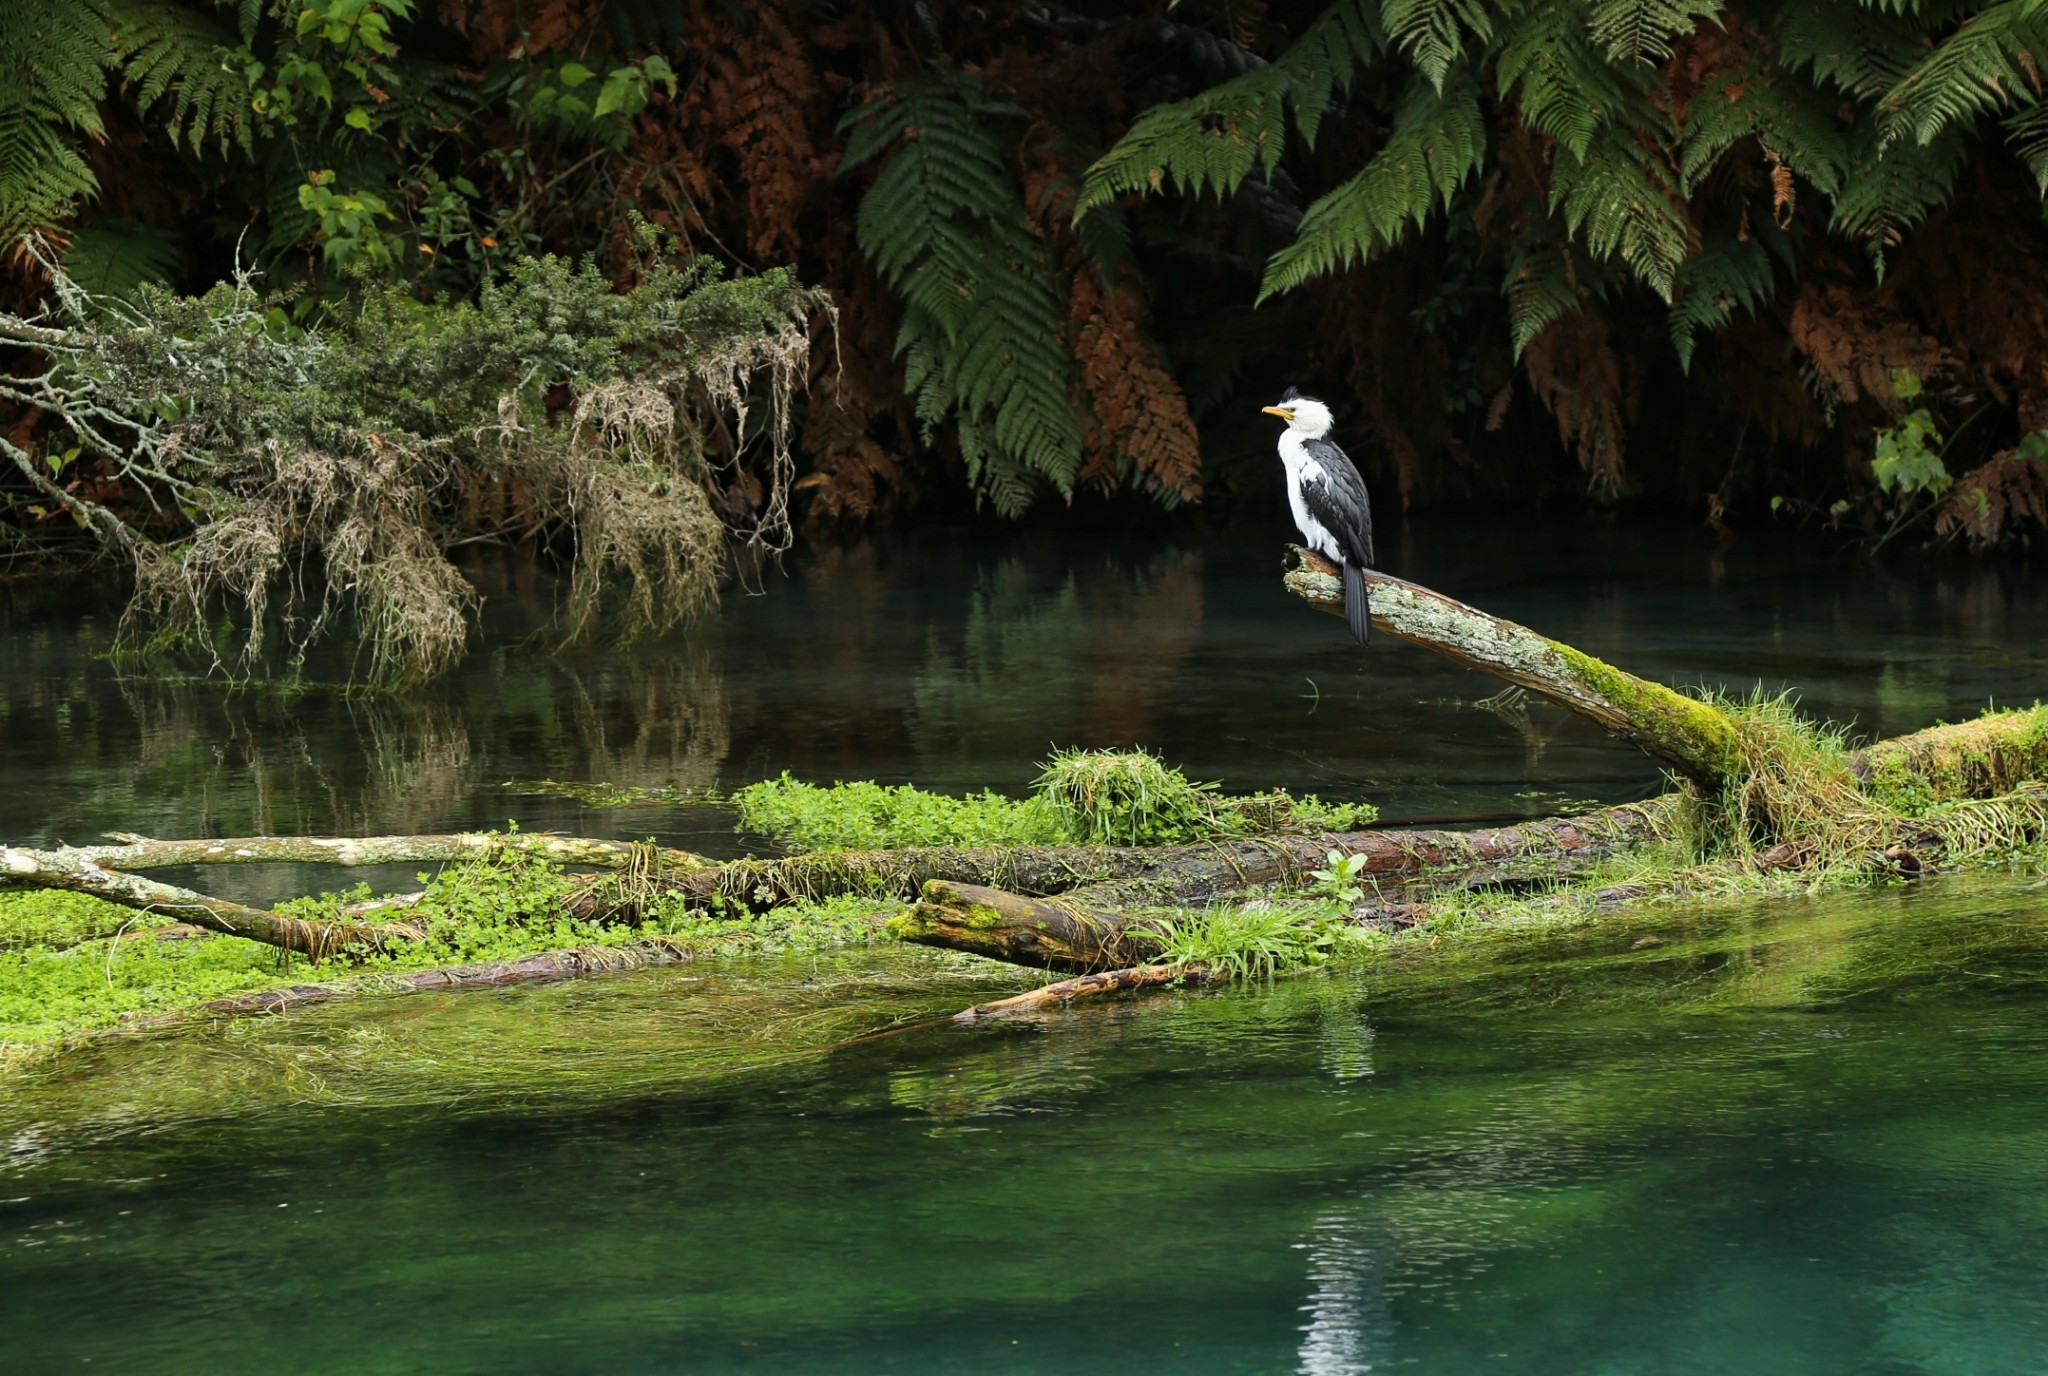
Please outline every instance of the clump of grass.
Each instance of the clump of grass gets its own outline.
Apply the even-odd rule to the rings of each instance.
[[[1217,833],[1220,803],[1213,784],[1196,783],[1146,751],[1058,751],[1045,765],[1033,788],[1059,820],[1067,836],[1080,843],[1138,846],[1177,844]]]
[[[1363,949],[1384,942],[1384,936],[1339,922],[1337,912],[1325,904],[1296,905],[1269,903],[1215,904],[1200,909],[1162,914],[1132,929],[1159,942],[1162,951],[1158,962],[1173,966],[1200,966],[1238,981],[1269,979],[1285,969],[1324,964],[1343,948]]]
[[[914,788],[861,782],[812,785],[789,776],[744,787],[733,795],[743,829],[765,833],[791,849],[882,848],[922,845],[981,846],[1087,844],[1157,846],[1228,836],[1356,829],[1377,819],[1371,804],[1326,804],[1313,795],[1293,796],[1281,791],[1241,797],[1222,796],[1213,784],[1197,783],[1145,751],[1068,751],[1057,752],[1045,765],[1030,797],[1015,800],[988,791],[960,798]]]
[[[1755,860],[1770,851],[1776,867],[1792,866],[1816,873],[1861,864],[1870,850],[1884,848],[1900,815],[1861,790],[1852,770],[1846,728],[1800,717],[1791,694],[1768,695],[1758,690],[1745,699],[1707,698],[1733,722],[1748,767],[1742,783],[1709,800],[1690,788],[1681,824],[1699,859]]]

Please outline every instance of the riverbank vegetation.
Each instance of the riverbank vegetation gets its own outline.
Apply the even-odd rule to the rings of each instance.
[[[835,386],[793,406],[791,454],[715,486],[745,534],[779,530],[784,492],[794,525],[820,532],[968,502],[1002,513],[1108,493],[1168,506],[1271,489],[1255,407],[1288,381],[1331,396],[1374,485],[1409,504],[1549,496],[1572,506],[1638,497],[1700,509],[1717,525],[1777,516],[1984,547],[2025,543],[2048,521],[2048,299],[2025,267],[2044,257],[2043,19],[2030,0],[1967,4],[1455,3],[1445,0],[938,7],[630,0],[436,7],[409,0],[316,0],[289,5],[193,0],[24,0],[0,14],[0,239],[45,234],[56,261],[10,249],[4,292],[18,314],[49,298],[57,267],[98,298],[130,298],[152,281],[200,302],[244,260],[293,326],[340,331],[432,301],[479,303],[552,253],[639,282],[636,214],[671,234],[679,255],[754,279],[784,268],[830,295],[844,326],[804,340]],[[80,505],[151,506],[131,445],[87,443],[73,422],[23,389],[2,398],[6,435],[29,460],[0,481],[10,550],[50,556],[73,546]],[[503,487],[475,527],[427,523],[435,538],[603,542],[603,532],[562,520],[565,478]],[[455,441],[479,421],[449,417],[399,445]],[[417,671],[433,659],[425,644],[396,659]]]

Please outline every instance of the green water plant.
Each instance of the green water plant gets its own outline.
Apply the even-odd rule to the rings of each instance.
[[[1355,830],[1377,819],[1371,803],[1329,804],[1311,794],[1295,796],[1282,791],[1240,796],[1223,795],[1214,784],[1198,783],[1145,750],[1069,750],[1057,751],[1043,766],[1030,795],[1018,800],[987,791],[958,798],[904,785],[852,781],[816,786],[788,775],[742,788],[733,794],[742,829],[764,834],[793,849],[1030,845],[1162,846],[1223,837]]]
[[[1267,980],[1286,969],[1324,963],[1338,939],[1317,909],[1264,901],[1241,904],[1212,904],[1193,910],[1154,917],[1134,930],[1157,941],[1162,949],[1158,962],[1173,966],[1200,966],[1236,981]]]

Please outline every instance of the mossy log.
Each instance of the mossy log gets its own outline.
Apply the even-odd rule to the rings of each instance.
[[[1329,850],[1366,857],[1365,874],[1376,879],[1395,879],[1432,869],[1520,861],[1590,859],[1648,841],[1666,827],[1677,800],[1673,796],[1566,817],[1475,830],[1403,829],[1225,839],[1172,847],[944,847],[822,852],[786,858],[752,859],[656,876],[651,883],[699,901],[756,911],[843,893],[912,899],[932,880],[984,885],[1017,893],[1045,895],[1087,890],[1089,904],[1175,904],[1254,886],[1293,882],[1325,863]],[[577,910],[579,916],[633,920],[604,906],[617,900],[600,884]]]
[[[902,940],[974,953],[1009,963],[1067,972],[1092,972],[1142,964],[1159,956],[1162,947],[1156,940],[1132,930],[1122,914],[1097,912],[1061,898],[1034,898],[980,885],[934,880],[924,886],[919,903],[887,923],[887,933]]]
[[[1709,792],[1718,791],[1747,772],[1735,726],[1716,708],[1669,688],[1635,676],[1520,625],[1490,615],[1434,591],[1385,574],[1365,572],[1375,628],[1520,687],[1630,741]],[[1338,567],[1311,551],[1293,546],[1285,586],[1318,610],[1342,617],[1345,612],[1343,588]]]
[[[1871,745],[1850,757],[1858,785],[1876,794],[1908,801],[1945,802],[1988,798],[2010,793],[2029,781],[2048,778],[2048,706],[2037,705],[2030,709],[1990,713],[1974,720],[1938,726]]]

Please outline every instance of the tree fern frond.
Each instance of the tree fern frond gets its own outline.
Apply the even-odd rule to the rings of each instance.
[[[1682,369],[1689,373],[1699,330],[1714,330],[1730,322],[1737,310],[1751,314],[1770,297],[1775,285],[1770,257],[1757,238],[1723,238],[1711,242],[1677,270],[1669,319],[1671,339]]]
[[[1526,247],[1516,246],[1507,251],[1503,289],[1509,303],[1511,344],[1514,357],[1518,360],[1531,342],[1556,320],[1580,308],[1585,299],[1574,273],[1569,249],[1555,242],[1543,242]]]
[[[1692,228],[1675,176],[1658,151],[1630,129],[1603,129],[1583,159],[1567,153],[1556,159],[1552,169],[1550,209],[1562,214],[1567,229],[1599,259],[1618,259],[1669,302],[1677,269],[1691,248]]]
[[[1689,197],[1732,145],[1752,134],[1788,166],[1827,196],[1838,193],[1848,168],[1848,142],[1826,97],[1805,82],[1786,81],[1761,64],[1749,64],[1709,80],[1690,101],[1680,138],[1680,184]]]
[[[1405,95],[1387,142],[1352,179],[1312,203],[1304,214],[1296,242],[1272,256],[1257,297],[1261,301],[1309,280],[1348,268],[1397,243],[1411,226],[1418,227],[1479,167],[1486,149],[1486,130],[1475,81],[1462,73],[1438,89],[1416,81]]]
[[[1693,31],[1701,21],[1714,19],[1725,6],[1722,0],[1593,0],[1590,17],[1592,36],[1615,62],[1654,63],[1673,56],[1672,39]]]
[[[170,283],[179,258],[178,237],[170,231],[146,228],[129,223],[117,226],[93,226],[72,231],[70,244],[60,256],[65,273],[84,290],[97,296],[126,296],[146,282]]]
[[[1842,189],[1836,199],[1830,228],[1863,241],[1881,275],[1886,251],[1900,241],[1901,235],[1947,199],[1968,153],[1961,126],[1950,126],[1925,145],[1907,141],[1885,143],[1875,131],[1865,131]]]
[[[2041,192],[2048,196],[2048,104],[2036,104],[2006,119],[2004,125],[2008,142],[2033,175]]]
[[[1076,219],[1124,194],[1150,194],[1165,189],[1224,197],[1236,191],[1255,170],[1269,177],[1285,149],[1289,108],[1306,145],[1313,146],[1329,102],[1382,48],[1377,20],[1362,0],[1342,0],[1325,11],[1278,60],[1184,100],[1160,105],[1146,111],[1122,138],[1089,168],[1075,208]]]
[[[1007,514],[1015,514],[1042,482],[1070,494],[1081,460],[1080,434],[1072,404],[1075,364],[1064,338],[1066,294],[1047,263],[1043,243],[1030,229],[1017,181],[1005,161],[1003,123],[1019,112],[990,98],[972,78],[941,74],[903,84],[850,114],[846,168],[887,157],[856,212],[856,237],[872,266],[906,303],[898,344],[919,419],[928,435],[950,415],[976,492]]]
[[[1496,88],[1504,99],[1512,92],[1521,121],[1583,158],[1601,126],[1619,121],[1641,124],[1653,118],[1645,92],[1629,73],[1608,59],[1594,43],[1584,0],[1560,0],[1556,3],[1525,6],[1513,14],[1501,32],[1501,45],[1494,68]]]
[[[112,59],[104,27],[89,5],[63,0],[7,0],[0,4],[0,237],[10,244],[29,232],[56,224],[76,201],[97,192],[97,183],[75,144],[75,135],[98,135],[103,129],[99,109]]]
[[[248,149],[252,137],[250,87],[240,67],[231,60],[231,35],[199,11],[161,0],[94,0],[106,21],[121,79],[137,109],[147,111],[161,100],[168,100],[168,128],[173,143],[184,142],[196,153],[211,139],[225,152],[232,142]]]
[[[1887,137],[1908,133],[1924,146],[1953,124],[1968,122],[1983,114],[2009,111],[2038,103],[2042,94],[2042,66],[2048,63],[2048,0],[2007,0],[1985,7],[1901,77],[1882,100]]]
[[[1810,70],[1815,80],[1861,100],[1871,100],[1892,89],[1926,53],[1926,21],[1911,13],[1895,12],[1888,5],[1878,14],[1858,5],[1793,3],[1783,6],[1777,17],[1777,59],[1792,72]]]
[[[1467,53],[1475,40],[1482,45],[1493,36],[1493,16],[1484,0],[1383,0],[1379,17],[1390,42],[1407,56],[1440,92],[1450,71]]]

